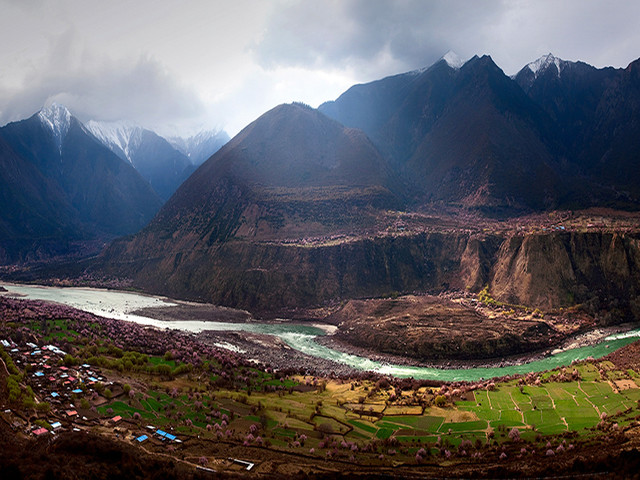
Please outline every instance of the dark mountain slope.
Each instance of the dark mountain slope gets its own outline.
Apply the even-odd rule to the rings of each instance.
[[[150,184],[162,199],[166,201],[193,170],[192,165],[187,157],[173,148],[165,139],[148,130],[144,130],[141,135],[141,140],[140,144],[132,156],[133,165]]]
[[[364,129],[414,186],[412,193],[418,203],[440,201],[471,206],[492,207],[544,208],[556,205],[561,197],[558,187],[560,168],[557,160],[562,152],[562,146],[552,126],[552,119],[494,64],[490,57],[473,58],[457,69],[442,60],[425,70],[407,73],[350,89],[335,101],[321,105],[321,110],[352,126]],[[365,114],[349,115],[349,109]],[[365,119],[372,115],[379,115],[373,119]]]
[[[57,112],[58,119],[53,128],[46,124],[42,112],[25,120],[9,124],[1,129],[2,134],[15,152],[28,161],[46,178],[58,185],[67,200],[78,213],[78,219],[89,226],[91,230],[105,234],[118,235],[135,232],[148,222],[161,205],[161,201],[146,182],[131,165],[124,162],[94,138],[77,119],[63,112]],[[52,108],[64,109],[57,106]]]
[[[587,132],[589,141],[585,141],[585,147],[580,154],[580,160],[589,174],[600,181],[602,185],[611,189],[636,201],[640,201],[640,58],[622,70],[608,86],[601,98],[596,110],[592,128]]]
[[[381,150],[397,163],[402,164],[412,155],[416,148],[441,114],[451,93],[457,70],[449,65],[443,59],[427,69],[401,74],[366,84],[353,86],[335,101],[323,103],[319,108],[320,111],[346,125],[363,130]]]
[[[582,148],[588,131],[593,123],[598,105],[605,91],[618,75],[619,71],[612,68],[598,69],[585,63],[565,61],[548,54],[520,70],[514,79],[530,98],[546,111],[552,119],[569,153]]]
[[[16,261],[38,260],[63,253],[70,247],[70,243],[87,237],[78,220],[77,213],[67,200],[63,192],[57,184],[46,179],[35,166],[15,153],[0,135],[0,264]]]
[[[574,182],[568,196],[570,200],[569,205],[578,208],[587,205],[602,205],[635,209],[640,202],[640,180],[638,176],[640,159],[640,80],[638,72],[640,61],[633,62],[625,69],[604,68],[598,69],[581,62],[570,62],[558,59],[549,54],[526,66],[516,75],[515,80],[528,94],[530,98],[543,108],[554,120],[554,126],[563,141],[566,161],[578,182]]]
[[[426,200],[435,200],[474,206],[526,207],[538,209],[556,206],[561,194],[558,187],[560,166],[556,160],[559,143],[552,131],[549,117],[526,96],[522,90],[497,67],[490,57],[472,58],[457,73],[451,95],[443,112],[423,139],[406,165],[407,172],[421,188]]]

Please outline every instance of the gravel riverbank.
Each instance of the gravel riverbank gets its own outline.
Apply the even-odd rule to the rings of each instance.
[[[278,370],[286,370],[290,369],[318,376],[346,376],[362,372],[346,365],[329,360],[304,354],[292,348],[279,338],[271,335],[239,332],[204,331],[197,335],[198,339],[208,344],[236,351],[247,358]]]
[[[560,345],[544,350],[516,356],[477,361],[471,360],[443,360],[439,361],[419,360],[405,356],[379,352],[355,346],[341,341],[332,334],[338,330],[335,325],[324,324],[314,320],[309,322],[296,321],[295,323],[316,327],[324,331],[326,335],[315,337],[316,342],[337,351],[373,360],[384,364],[446,369],[493,368],[525,364],[562,351],[593,345],[610,335],[627,331],[638,326],[627,324],[610,327],[602,327],[570,336]],[[197,335],[203,340],[215,345],[237,351],[247,357],[274,368],[283,369],[295,368],[317,375],[347,375],[362,371],[334,361],[304,354],[296,350],[279,338],[271,335],[241,332],[205,331]],[[285,320],[254,320],[249,312],[211,305],[195,304],[181,301],[177,306],[144,308],[131,313],[166,321],[182,321],[195,320],[217,322],[277,324],[289,323]]]

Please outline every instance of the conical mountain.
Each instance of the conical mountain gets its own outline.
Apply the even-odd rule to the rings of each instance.
[[[390,181],[388,169],[384,161],[362,131],[347,128],[306,105],[295,103],[276,107],[263,115],[244,129],[222,149],[222,154],[199,171],[199,175],[215,175],[230,174],[249,183],[278,187],[307,187],[337,185],[350,186],[387,185]]]
[[[375,209],[399,206],[398,198],[391,192],[399,186],[386,162],[363,132],[345,127],[314,109],[299,103],[275,107],[248,126],[203,165],[183,184],[160,212],[150,227],[155,228],[168,223],[168,230],[174,229],[174,221],[200,213],[193,226],[200,230],[204,217],[217,218],[215,222],[207,220],[212,230],[200,232],[212,242],[236,236],[264,239],[273,239],[285,236],[328,234],[344,231],[375,221]]]
[[[327,242],[336,237],[362,234],[375,229],[380,216],[387,210],[401,208],[402,204],[395,192],[399,185],[385,161],[363,132],[346,127],[305,105],[292,104],[277,106],[249,125],[206,162],[184,182],[149,225],[134,237],[115,242],[101,259],[102,272],[133,278],[135,284],[147,289],[192,298],[201,298],[228,305],[257,307],[308,304],[324,297],[326,289],[339,290],[340,286],[333,276],[329,288],[327,276],[336,268],[335,259],[308,258],[318,250],[303,247],[311,241]]]

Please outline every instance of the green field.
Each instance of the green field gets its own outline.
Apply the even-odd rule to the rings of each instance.
[[[559,383],[551,381],[536,385],[518,385],[516,381],[497,384],[493,390],[483,389],[467,392],[464,400],[451,399],[444,408],[432,406],[438,392],[434,389],[423,390],[422,397],[405,397],[393,389],[372,391],[372,385],[365,382],[352,389],[349,384],[330,382],[326,388],[303,391],[292,390],[279,393],[254,392],[249,396],[237,391],[203,391],[197,395],[201,404],[198,410],[194,409],[195,396],[182,393],[174,399],[166,393],[171,384],[165,385],[165,391],[149,391],[144,395],[138,394],[133,401],[115,400],[97,410],[105,416],[108,408],[115,414],[130,418],[137,410],[145,422],[165,427],[173,426],[176,432],[199,435],[203,437],[221,435],[216,430],[206,429],[207,425],[221,424],[221,414],[229,415],[229,420],[223,430],[232,429],[236,436],[253,425],[259,426],[260,434],[274,447],[297,448],[305,452],[311,447],[322,447],[323,438],[331,437],[361,445],[371,442],[386,442],[392,439],[411,448],[443,441],[450,449],[464,441],[484,443],[489,436],[499,442],[509,441],[508,432],[514,428],[520,430],[522,438],[532,441],[539,435],[546,437],[573,431],[593,435],[603,412],[608,415],[609,421],[624,425],[636,419],[640,394],[638,387],[615,392],[611,384],[593,377],[593,366],[588,364],[577,367],[589,380],[577,380]],[[260,378],[266,386],[272,382],[294,388],[306,379],[293,377],[283,380]],[[308,437],[304,446],[295,441],[302,435]],[[403,404],[395,404],[389,398],[394,398]],[[197,382],[190,389],[198,392]],[[622,372],[623,377],[630,378],[629,372]],[[410,415],[402,412],[418,412]]]

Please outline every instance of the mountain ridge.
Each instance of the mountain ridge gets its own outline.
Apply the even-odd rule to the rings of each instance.
[[[194,166],[188,158],[176,149],[165,139],[152,131],[131,123],[89,121],[86,125],[87,129],[103,144],[121,158],[129,162],[148,181],[159,196],[165,201],[174,193],[177,188],[194,170]]]
[[[31,239],[22,238],[38,250],[39,238],[47,239],[49,231],[67,232],[59,237],[60,242],[70,248],[73,241],[107,238],[135,232],[149,221],[160,206],[160,200],[150,186],[131,165],[127,164],[96,140],[81,123],[62,106],[55,105],[43,109],[27,119],[10,123],[0,129],[0,136],[5,144],[4,160],[13,162],[13,182],[17,185],[40,185],[7,195],[3,220],[12,224],[22,221],[21,230],[34,232]],[[6,260],[30,258],[29,253],[19,246],[6,255]],[[46,214],[49,220],[41,221],[42,214]],[[56,249],[56,254],[66,249],[61,247]]]
[[[640,191],[625,172],[633,170],[636,133],[640,135],[633,124],[616,116],[616,112],[627,111],[626,117],[636,118],[627,108],[635,102],[617,107],[603,103],[607,98],[618,103],[635,96],[632,83],[621,80],[634,63],[626,69],[597,69],[582,62],[569,62],[548,54],[524,66],[516,75],[509,77],[487,56],[475,56],[455,70],[442,59],[427,68],[351,87],[335,100],[320,105],[319,110],[349,126],[363,129],[395,166],[411,179],[417,179],[415,194],[427,202],[440,201],[472,207],[539,210],[549,208],[583,208],[600,205],[636,209],[640,207]],[[627,125],[623,141],[611,141],[614,125]],[[616,168],[602,168],[605,154],[616,158]],[[621,88],[629,88],[629,93],[620,92]],[[470,75],[473,69],[483,74]]]

